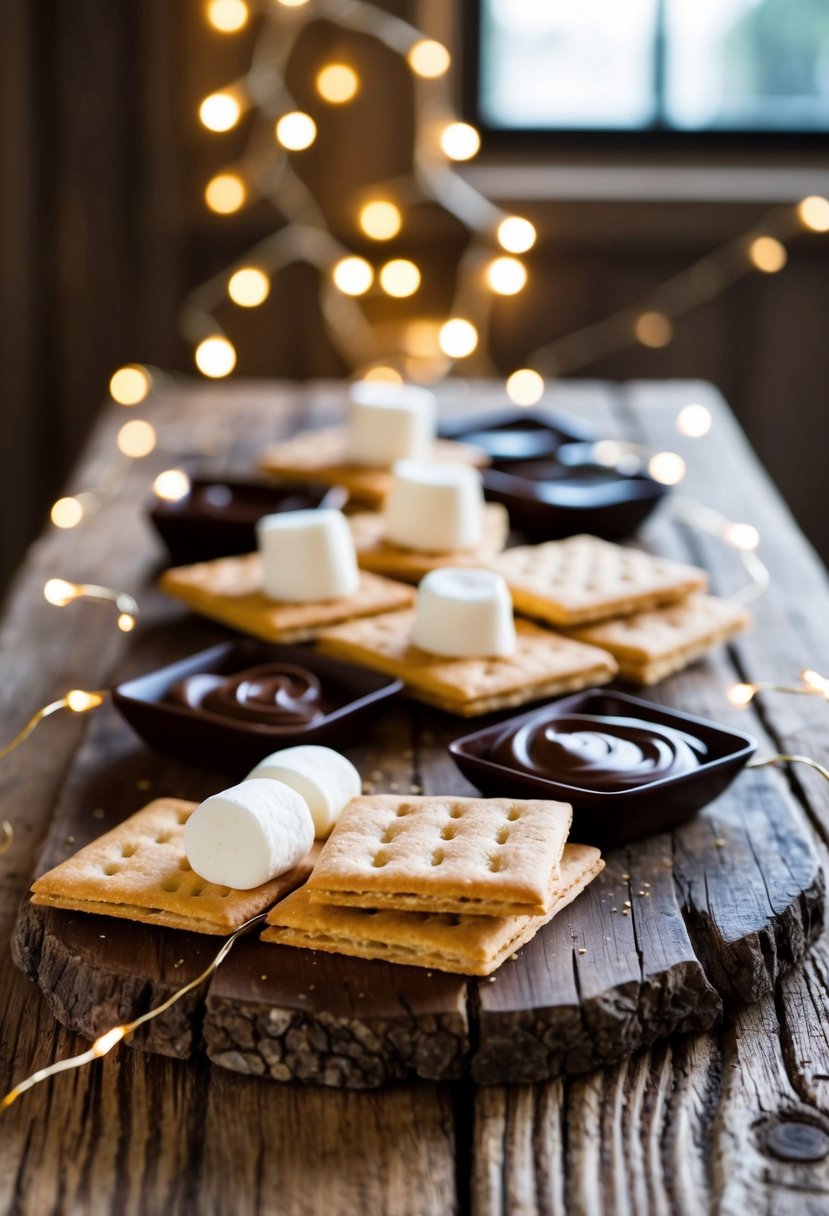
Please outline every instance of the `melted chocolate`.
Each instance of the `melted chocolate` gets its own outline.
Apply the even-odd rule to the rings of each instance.
[[[323,715],[320,681],[313,673],[301,667],[283,663],[272,663],[255,667],[232,676],[201,673],[186,678],[171,686],[168,696],[170,702],[203,711],[252,723],[274,726],[297,726],[311,723]]]
[[[706,760],[707,746],[701,740],[685,732],[641,719],[572,713],[560,716],[537,716],[498,737],[490,753],[489,759],[510,768],[581,788],[608,792],[625,790],[697,769]]]

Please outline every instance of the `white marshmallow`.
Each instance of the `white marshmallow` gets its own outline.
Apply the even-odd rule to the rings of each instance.
[[[248,780],[265,778],[278,780],[294,789],[306,802],[313,818],[317,839],[329,836],[345,804],[361,794],[362,784],[359,772],[348,759],[330,748],[314,745],[302,745],[280,750],[262,760],[249,774]]]
[[[384,537],[395,545],[430,553],[473,548],[483,539],[483,493],[481,476],[477,470],[465,465],[450,463],[399,461],[394,465],[392,486],[384,508]]]
[[[308,852],[314,842],[314,822],[306,802],[295,790],[279,782],[263,779],[244,782],[205,800],[188,819],[184,829],[184,845],[187,858],[193,870],[206,881],[240,890],[252,889],[293,868]]]
[[[504,579],[499,575],[483,570],[445,567],[431,571],[421,581],[418,588],[415,615],[411,638],[414,645],[435,654],[454,657],[468,657],[507,656],[515,650],[516,640],[511,597]]]
[[[263,592],[267,598],[288,603],[310,602],[352,596],[358,590],[359,576],[353,539],[346,520],[340,511],[325,509],[289,511],[264,517],[257,523],[257,534],[262,563]]]
[[[350,387],[350,409],[346,445],[346,458],[350,463],[370,467],[389,467],[397,460],[407,458],[425,460],[429,458],[435,436],[437,407],[434,393],[414,386],[360,381]]]

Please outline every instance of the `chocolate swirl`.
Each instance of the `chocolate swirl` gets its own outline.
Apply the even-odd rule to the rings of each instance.
[[[694,770],[704,761],[708,749],[703,742],[688,733],[655,723],[633,718],[578,714],[547,717],[539,715],[500,736],[490,752],[490,759],[511,769],[549,778],[575,787],[610,792],[628,789]]]
[[[313,673],[301,667],[282,663],[260,665],[229,677],[207,673],[190,676],[172,686],[167,697],[171,702],[199,710],[252,723],[282,727],[308,725],[323,715],[320,682]]]

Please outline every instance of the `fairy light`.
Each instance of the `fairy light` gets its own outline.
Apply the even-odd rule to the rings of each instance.
[[[497,229],[497,239],[502,248],[509,253],[518,254],[526,252],[533,247],[537,238],[536,230],[533,224],[525,218],[517,216],[509,216],[500,222]]]
[[[229,92],[216,92],[204,98],[199,108],[199,118],[203,125],[209,130],[216,133],[222,133],[233,129],[237,124],[241,116],[241,106],[239,100]]]
[[[267,298],[270,292],[270,280],[267,274],[257,267],[247,266],[239,269],[232,274],[228,282],[228,294],[231,300],[240,307],[249,308],[260,306]]]
[[[444,127],[440,136],[440,145],[444,153],[450,160],[461,162],[470,160],[476,155],[480,147],[480,137],[476,129],[468,123],[460,122],[451,122]]]
[[[729,688],[727,692],[727,699],[732,706],[739,708],[748,706],[752,701],[757,690],[755,685],[747,683],[736,683]]]
[[[207,20],[214,29],[222,33],[234,33],[244,28],[249,18],[249,9],[244,0],[210,0],[206,9]]]
[[[751,703],[758,693],[771,692],[793,695],[817,695],[829,702],[829,679],[809,668],[800,672],[802,684],[795,686],[766,681],[751,683],[738,683],[731,686],[726,693],[729,703],[736,707],[744,707]]]
[[[296,8],[303,7],[309,0],[277,0],[277,3],[281,6],[287,8]]]
[[[806,686],[829,701],[829,679],[810,669],[804,669],[801,673],[801,678]]]
[[[691,403],[682,408],[679,412],[676,419],[676,425],[679,432],[687,437],[694,438],[701,438],[710,431],[713,421],[711,411],[703,404]]]
[[[355,70],[348,65],[340,63],[333,63],[324,66],[318,73],[316,79],[316,85],[317,91],[322,99],[332,105],[343,105],[352,100],[358,94],[360,83],[359,76]]]
[[[382,288],[388,295],[397,298],[405,298],[414,294],[419,288],[421,281],[421,275],[417,266],[409,260],[400,258],[391,260],[382,266],[379,273],[379,281]]]
[[[395,368],[385,365],[376,365],[367,369],[362,376],[362,380],[370,382],[403,383],[403,376]]]
[[[667,450],[653,455],[648,462],[648,471],[651,477],[662,484],[672,486],[682,481],[686,472],[686,461],[678,454]]]
[[[788,259],[788,255],[785,247],[778,239],[768,236],[760,236],[751,241],[748,252],[749,258],[754,267],[760,271],[767,274],[777,273],[783,269]]]
[[[359,215],[359,226],[366,236],[377,241],[384,241],[392,239],[400,232],[402,225],[402,216],[399,208],[389,200],[376,199],[366,203],[361,209]]]
[[[112,398],[117,404],[127,407],[138,405],[147,397],[152,387],[152,377],[145,367],[139,364],[129,364],[117,369],[112,375],[109,382],[109,391]]]
[[[439,339],[440,349],[451,358],[465,358],[472,354],[478,345],[479,336],[476,327],[468,320],[464,318],[453,318],[444,323],[440,330]]]
[[[527,278],[527,272],[522,262],[511,256],[501,256],[492,260],[489,264],[486,271],[486,279],[489,286],[495,293],[507,296],[514,295],[521,291],[526,284]]]
[[[724,540],[738,549],[746,551],[753,551],[759,546],[760,538],[758,530],[752,525],[740,522],[731,522],[726,525],[722,534]]]
[[[506,379],[506,391],[509,398],[514,404],[522,406],[532,406],[540,400],[544,391],[544,378],[536,371],[529,368],[523,368],[515,371]]]
[[[317,132],[316,124],[309,114],[301,111],[293,111],[283,115],[277,122],[275,126],[275,136],[278,143],[288,151],[303,151],[310,147],[315,141]]]
[[[4,759],[25,742],[41,722],[60,710],[66,709],[75,714],[83,714],[99,707],[104,701],[107,695],[106,690],[90,692],[78,689],[71,689],[63,696],[36,711],[14,738],[0,749],[0,760]],[[10,830],[6,835],[13,834],[11,825],[4,821],[4,826]]]
[[[85,598],[113,602],[118,613],[117,624],[120,631],[129,632],[135,627],[139,612],[137,601],[128,593],[96,584],[71,582],[61,578],[50,578],[45,584],[43,590],[44,599],[54,606],[63,608],[75,600]]]
[[[639,343],[649,348],[656,349],[665,347],[671,342],[673,335],[673,325],[668,317],[658,311],[648,311],[641,314],[636,320],[634,327],[635,337]]]
[[[191,480],[185,471],[179,468],[171,468],[158,474],[152,485],[153,493],[159,498],[165,501],[172,502],[178,501],[184,498],[189,494],[191,487]]]
[[[207,183],[204,193],[205,202],[209,209],[218,214],[226,215],[236,212],[245,204],[247,197],[247,188],[241,177],[235,173],[222,173],[215,176]]]
[[[451,64],[451,57],[447,48],[441,43],[435,40],[423,38],[413,44],[407,53],[406,58],[408,65],[415,74],[424,79],[435,79],[445,75]]]
[[[370,288],[374,279],[374,269],[368,261],[358,256],[347,256],[336,263],[332,270],[332,277],[336,286],[340,291],[349,296],[359,296],[365,294]]]
[[[117,433],[116,442],[118,449],[125,455],[132,458],[142,458],[150,454],[155,448],[157,441],[156,431],[152,424],[142,419],[133,419],[123,424]]]
[[[829,231],[829,200],[821,196],[810,196],[803,199],[798,206],[797,212],[800,222],[807,228],[815,232],[823,233]]]
[[[68,496],[58,499],[53,505],[50,511],[50,519],[55,526],[62,529],[70,529],[76,526],[81,522],[84,513],[82,504],[77,497]]]
[[[196,348],[194,355],[195,362],[198,369],[204,376],[214,379],[224,378],[232,372],[236,364],[236,352],[231,342],[223,336],[215,335],[201,341]]]

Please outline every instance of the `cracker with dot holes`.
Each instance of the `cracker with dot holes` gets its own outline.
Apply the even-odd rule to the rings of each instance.
[[[492,916],[547,915],[572,817],[572,809],[568,804],[544,800],[489,799],[462,797],[380,795],[354,798],[344,809],[307,885],[311,902],[382,909],[466,913]]]
[[[163,798],[154,801],[35,881],[32,887],[32,902],[43,906],[116,917],[144,923],[215,935],[228,935],[253,916],[269,908],[307,879],[319,850],[316,845],[302,862],[290,871],[254,889],[244,892],[206,882],[191,870],[183,846],[183,826],[198,804],[174,798]]]
[[[684,668],[715,646],[726,642],[750,626],[751,613],[735,602],[701,594],[693,594],[680,603],[630,616],[568,630],[569,635],[608,650],[618,661],[620,678],[649,686]]]
[[[296,481],[304,479],[327,485],[338,485],[346,488],[354,500],[373,506],[381,506],[391,489],[392,475],[389,469],[364,467],[350,463],[346,456],[346,429],[341,426],[311,431],[306,431],[268,447],[263,451],[258,462],[261,470],[274,477]],[[470,445],[451,440],[435,439],[430,458],[440,461],[452,461],[480,467],[489,462],[484,452]]]
[[[477,976],[487,976],[533,938],[538,931],[574,899],[605,867],[597,848],[570,843],[564,847],[559,876],[551,894],[551,902],[546,916],[492,916],[366,909],[312,903],[307,886],[300,888],[270,912],[262,940],[272,943]]]
[[[453,658],[430,654],[409,643],[414,616],[410,610],[386,614],[321,631],[317,647],[325,653],[403,679],[409,696],[448,712],[467,717],[519,705],[569,691],[607,683],[616,674],[617,664],[608,652],[553,633],[530,622],[516,620],[516,650],[508,656],[484,658]]]
[[[365,512],[348,516],[347,520],[354,539],[358,563],[361,568],[407,582],[418,583],[422,577],[433,569],[445,566],[479,566],[498,554],[503,548],[509,532],[509,519],[505,508],[499,504],[485,504],[483,536],[481,542],[473,548],[452,551],[430,552],[400,547],[386,540],[383,535],[384,523],[382,514]]]
[[[258,552],[240,557],[230,557],[166,570],[159,581],[160,588],[198,613],[266,641],[291,642],[303,641],[313,637],[324,627],[357,617],[383,613],[394,609],[408,607],[415,597],[411,587],[361,570],[358,589],[353,596],[303,603],[287,603],[268,599],[262,592],[262,563]]]
[[[694,591],[705,591],[708,577],[702,570],[586,535],[577,535],[564,540],[511,548],[488,562],[488,567],[504,576],[510,590],[516,610],[554,625],[569,626],[630,614],[681,600]]]

